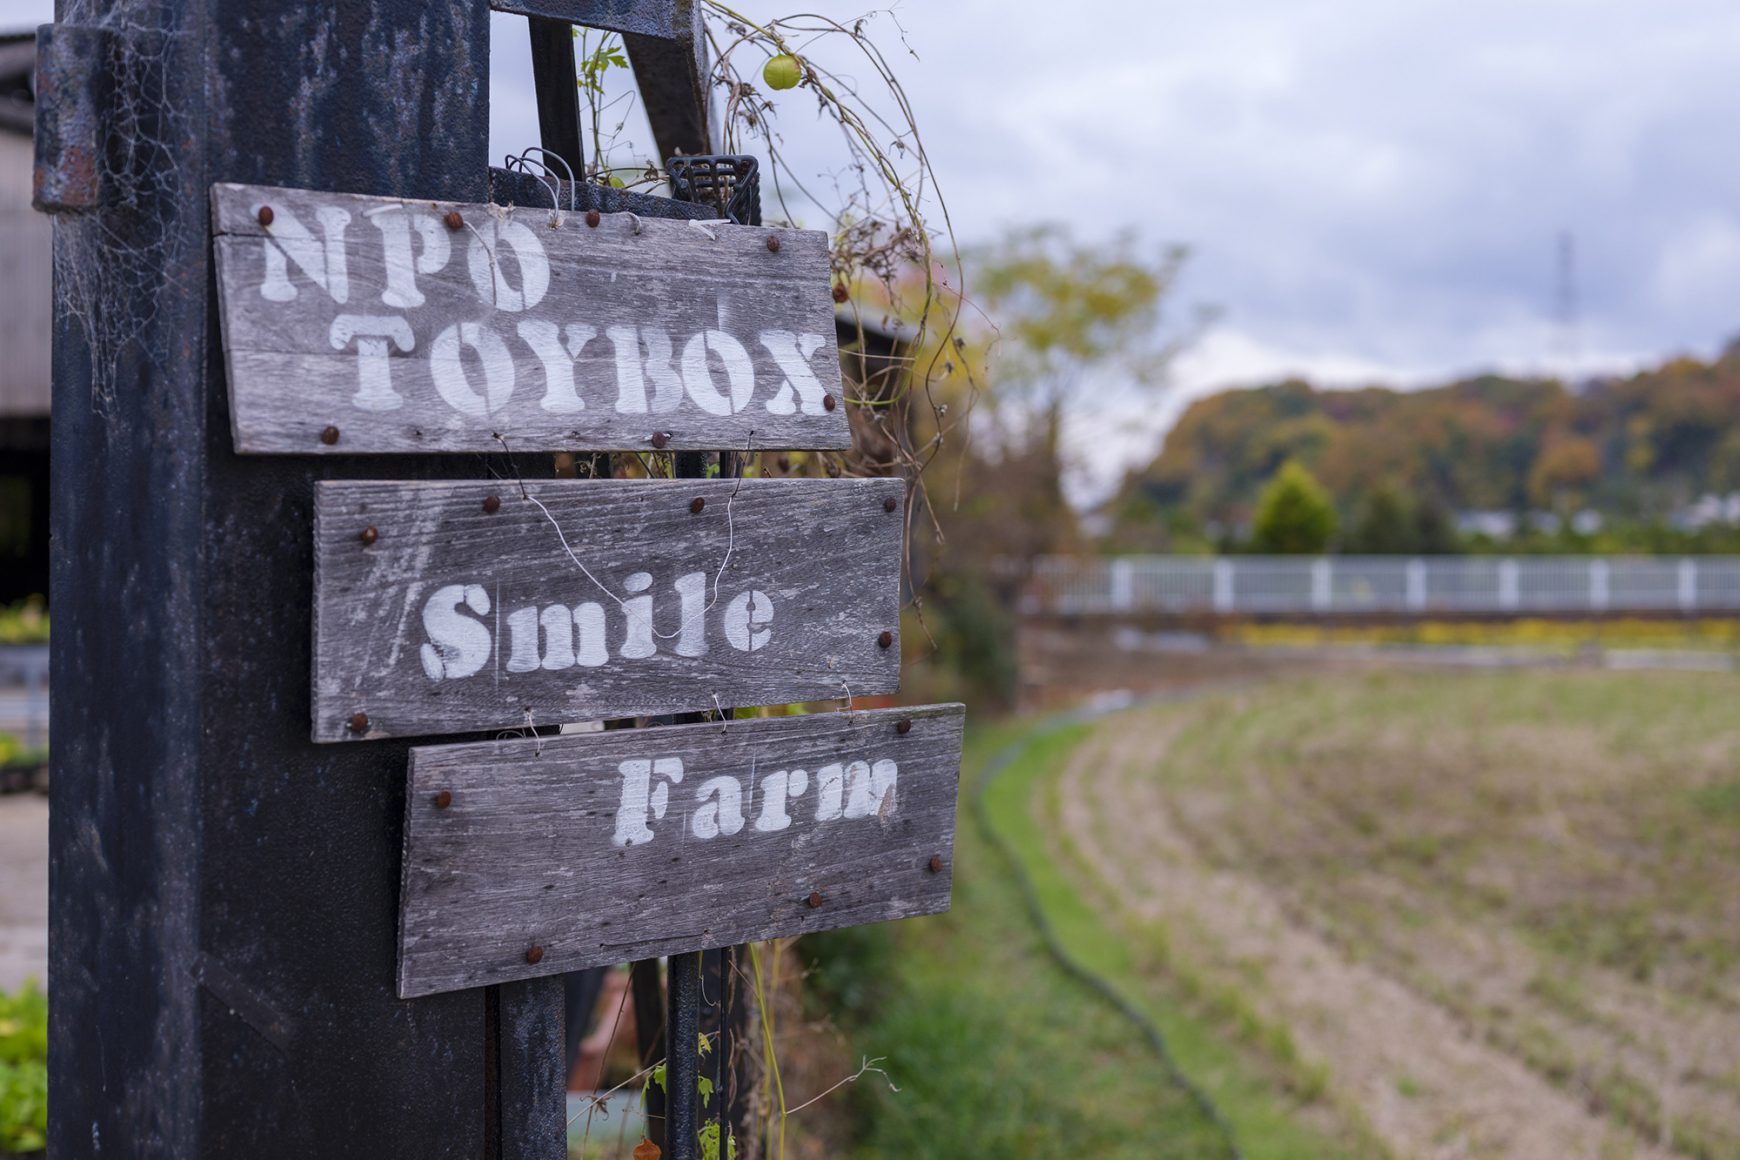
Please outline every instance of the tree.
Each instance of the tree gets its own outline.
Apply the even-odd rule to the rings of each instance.
[[[1414,515],[1406,498],[1395,485],[1386,482],[1379,485],[1367,493],[1352,527],[1341,548],[1351,554],[1396,555],[1412,554],[1419,550]]]
[[[1259,499],[1253,525],[1252,546],[1256,551],[1278,554],[1320,554],[1326,550],[1337,529],[1338,519],[1330,496],[1305,467],[1296,461],[1288,461],[1265,488]]]

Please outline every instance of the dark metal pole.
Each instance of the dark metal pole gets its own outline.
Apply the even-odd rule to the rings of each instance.
[[[565,22],[538,17],[529,17],[534,86],[542,147],[564,159],[574,180],[584,180],[584,149],[580,118],[573,25]]]
[[[111,42],[98,76],[54,76],[64,94],[88,83],[114,95],[92,127],[105,202],[57,220],[54,354],[51,903],[50,1154],[161,1160],[297,1160],[311,1156],[481,1157],[485,1138],[484,998],[477,990],[402,1002],[393,989],[406,743],[316,746],[308,740],[313,485],[318,478],[474,476],[475,461],[236,456],[231,436],[211,260],[210,184],[230,181],[419,198],[486,199],[489,31],[486,5],[389,0],[287,5],[275,0],[108,0],[57,6],[67,18],[89,12]]]
[[[694,1160],[697,1151],[699,1058],[698,1048],[701,974],[699,951],[672,955],[668,961],[669,1031],[667,1046],[667,1135],[671,1160]]]

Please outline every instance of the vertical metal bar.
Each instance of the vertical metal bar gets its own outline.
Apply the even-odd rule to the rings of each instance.
[[[655,958],[631,963],[630,985],[635,1019],[640,1066],[644,1069],[651,1068],[665,1060],[665,1010],[660,978],[660,961]],[[668,1102],[663,1091],[655,1084],[647,1084],[646,1089],[646,1136],[662,1153],[667,1150],[666,1111]]]
[[[498,985],[498,1034],[496,1045],[501,1160],[567,1160],[566,1125],[567,1066],[564,1027],[565,1000],[563,976],[553,976]]]
[[[533,77],[542,147],[561,157],[569,166],[575,179],[580,180],[584,172],[584,148],[581,127],[573,26],[566,22],[529,16]]]
[[[673,1160],[695,1160],[698,1145],[697,1090],[699,1075],[698,1043],[700,999],[700,953],[696,951],[673,955],[668,960],[668,985],[669,1032],[667,1040],[667,1128],[668,1152]]]

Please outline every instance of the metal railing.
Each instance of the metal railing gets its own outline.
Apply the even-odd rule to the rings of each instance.
[[[1740,557],[1464,556],[1396,557],[1130,556],[1103,558],[1045,557],[1035,562],[1025,594],[1024,611],[1068,615],[1147,613],[1243,615],[1488,614],[1492,615],[1666,613],[1740,613]]]

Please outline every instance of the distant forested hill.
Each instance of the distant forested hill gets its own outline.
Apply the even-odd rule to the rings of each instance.
[[[1740,349],[1733,348],[1713,364],[1683,358],[1627,379],[1606,380],[1574,391],[1554,381],[1480,377],[1438,388],[1404,392],[1385,389],[1319,390],[1301,381],[1225,392],[1196,402],[1186,411],[1151,465],[1129,476],[1114,506],[1119,525],[1148,522],[1235,526],[1247,521],[1261,486],[1290,458],[1305,463],[1348,513],[1376,488],[1391,487],[1416,501],[1458,510],[1510,510],[1593,507],[1615,518],[1655,519],[1699,494],[1740,490]]]

